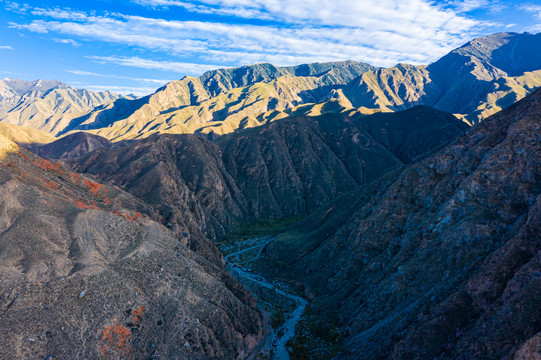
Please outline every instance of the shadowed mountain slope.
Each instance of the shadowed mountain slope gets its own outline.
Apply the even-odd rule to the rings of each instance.
[[[225,233],[228,226],[261,219],[304,216],[342,194],[370,181],[460,134],[467,126],[449,114],[425,107],[421,107],[380,118],[366,117],[357,112],[343,113],[329,113],[318,116],[296,116],[263,126],[219,137],[213,142],[196,135],[157,135],[116,149],[96,151],[70,162],[77,171],[93,174],[103,181],[108,181],[158,207],[168,227],[173,228],[177,218],[185,219],[187,228],[201,230],[213,237]],[[408,144],[406,130],[410,121],[416,130],[411,130],[411,138],[416,144]]]
[[[62,166],[39,158],[0,136],[0,324],[0,358],[113,358],[136,359],[153,357],[203,359],[244,359],[262,337],[262,322],[254,300],[223,268],[221,264],[204,258],[185,247],[179,237],[152,219],[160,217],[153,208],[115,187],[98,183],[66,170]]]
[[[296,274],[295,280],[302,278],[314,296],[313,313],[338,318],[349,351],[341,357],[356,359],[532,359],[541,333],[541,313],[538,306],[541,296],[541,196],[540,192],[541,154],[541,89],[532,95],[474,127],[438,153],[372,184],[355,194],[346,195],[307,219],[296,228],[283,235],[268,248],[268,254],[289,267],[285,274]]]
[[[42,157],[56,159],[71,159],[81,156],[97,149],[103,148],[107,149],[112,147],[112,143],[108,140],[99,136],[82,132],[76,132],[46,144],[35,146],[30,150]]]

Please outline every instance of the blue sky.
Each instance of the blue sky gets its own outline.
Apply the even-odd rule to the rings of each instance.
[[[0,0],[0,76],[30,80],[41,78],[60,80],[76,87],[142,95],[150,93],[167,82],[188,75],[197,76],[210,69],[268,62],[278,65],[293,65],[310,62],[336,61],[349,59],[366,62],[378,66],[391,66],[399,62],[418,64],[429,63],[476,36],[505,31],[537,33],[541,31],[541,1],[453,0],[437,1],[411,0],[160,0],[12,1]]]

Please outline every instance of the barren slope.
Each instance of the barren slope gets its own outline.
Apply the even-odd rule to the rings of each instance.
[[[220,264],[203,258],[187,248],[184,243],[190,234],[179,237],[152,219],[159,217],[154,210],[132,196],[112,186],[99,184],[26,152],[5,138],[0,137],[0,321],[0,358],[21,359],[53,358],[64,359],[86,358],[137,359],[153,357],[203,359],[243,359],[262,337],[262,322],[252,297],[236,283]]]

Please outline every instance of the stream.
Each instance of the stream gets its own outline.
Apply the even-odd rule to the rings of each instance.
[[[267,279],[263,276],[254,272],[248,265],[252,262],[261,258],[264,247],[273,241],[276,237],[263,237],[250,239],[238,242],[233,245],[222,247],[221,250],[228,254],[224,257],[226,261],[228,271],[240,282],[246,285],[250,285],[262,288],[273,291],[278,296],[283,297],[292,301],[296,304],[294,310],[285,314],[287,318],[283,324],[278,328],[272,331],[272,338],[273,360],[289,360],[290,358],[286,345],[288,341],[295,336],[295,328],[305,309],[308,304],[307,300],[299,296],[289,292],[274,282]],[[253,292],[256,298],[260,298],[257,293]]]

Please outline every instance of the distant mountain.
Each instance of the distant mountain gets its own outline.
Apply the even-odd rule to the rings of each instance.
[[[168,84],[147,97],[129,101],[122,99],[95,109],[82,116],[63,123],[64,129],[57,134],[63,134],[73,131],[88,131],[114,141],[143,138],[158,133],[192,133],[223,134],[268,123],[288,116],[307,105],[320,104],[332,99],[340,99],[343,109],[357,108],[365,114],[403,110],[419,105],[425,105],[455,114],[471,124],[475,123],[508,106],[541,85],[541,64],[527,56],[529,52],[541,47],[541,35],[503,33],[476,39],[453,51],[428,67],[400,64],[386,69],[349,61],[333,63],[320,63],[281,68],[270,64],[261,64],[210,71],[198,78],[188,77]]]
[[[66,126],[73,117],[79,116],[98,106],[121,98],[121,96],[107,91],[103,92],[94,92],[82,89],[77,89],[57,81],[40,80],[32,81],[26,81],[15,79],[0,80],[0,121],[8,124],[21,125],[41,130],[55,135]]]
[[[541,85],[541,61],[529,54],[541,49],[541,34],[501,33],[475,39],[456,49],[432,64],[419,66],[400,64],[390,68],[377,68],[367,64],[350,61],[307,64],[288,67],[278,67],[271,64],[260,64],[209,71],[199,77],[188,77],[169,83],[152,94],[138,99],[120,97],[107,92],[97,93],[74,89],[61,83],[40,81],[31,83],[12,80],[0,82],[0,121],[36,128],[58,136],[77,131],[86,131],[113,141],[144,138],[154,134],[200,133],[218,135],[261,125],[304,111],[311,111],[304,106],[324,107],[323,103],[338,98],[343,109],[357,109],[366,114],[404,110],[419,105],[425,105],[454,114],[470,124],[474,124],[517,101]]]
[[[147,97],[130,101],[121,99],[105,106],[99,107],[85,115],[71,121],[60,134],[72,131],[88,131],[115,141],[146,137],[155,133],[193,133],[198,132],[222,134],[243,128],[257,126],[269,121],[259,119],[265,112],[291,109],[300,104],[322,102],[332,97],[335,89],[342,87],[356,77],[374,67],[365,64],[349,61],[345,62],[313,64],[284,68],[279,68],[269,64],[261,64],[229,69],[223,69],[207,72],[199,78],[187,77],[181,80],[171,82]]]
[[[66,85],[56,80],[46,80],[42,79],[33,81],[28,81],[17,79],[13,79],[5,78],[4,80],[0,80],[0,100],[13,97],[19,96],[32,91],[38,91],[45,92],[49,90],[58,87]]]
[[[235,88],[244,87],[261,82],[269,82],[283,76],[306,77],[314,77],[319,78],[323,86],[345,85],[355,78],[368,71],[376,69],[375,67],[368,64],[351,61],[344,61],[340,62],[320,63],[305,64],[297,66],[283,67],[277,67],[268,63],[245,66],[237,68],[230,68],[208,71],[199,78],[201,82],[211,97],[227,92]]]
[[[534,359],[538,352],[541,317],[538,304],[541,298],[541,141],[541,88],[519,102],[475,126],[442,150],[400,171],[389,174],[355,193],[346,194],[314,214],[270,244],[266,253],[277,261],[270,268],[283,268],[282,275],[302,284],[313,299],[311,315],[324,320],[328,327],[336,320],[347,349],[338,359]]]
[[[341,113],[328,112],[323,115],[294,115],[266,125],[218,137],[212,142],[202,137],[191,134],[179,135],[157,135],[114,149],[101,149],[70,162],[77,171],[91,174],[121,187],[158,208],[166,225],[174,230],[180,217],[184,226],[212,237],[224,235],[232,225],[263,219],[304,216],[344,193],[376,179],[388,171],[401,166],[416,157],[458,136],[467,126],[449,114],[425,107],[418,107],[407,111],[388,114],[384,117],[364,115],[356,111]]]
[[[221,257],[214,259],[203,254],[218,250],[204,249],[198,254],[186,248],[181,241],[193,235],[186,233],[181,239],[156,221],[160,218],[153,208],[113,186],[98,183],[27,152],[0,135],[0,295],[0,358],[36,359],[119,358],[144,359],[148,358],[245,359],[263,336],[263,322],[254,300],[223,268]]]
[[[476,123],[521,99],[537,87],[541,86],[541,60],[536,56],[531,55],[541,51],[541,35],[506,33],[498,34],[474,39],[429,66],[415,66],[402,64],[386,69],[380,69],[368,72],[350,83],[344,93],[354,106],[390,110],[398,110],[421,104],[431,106],[441,110],[462,115],[469,123]]]

